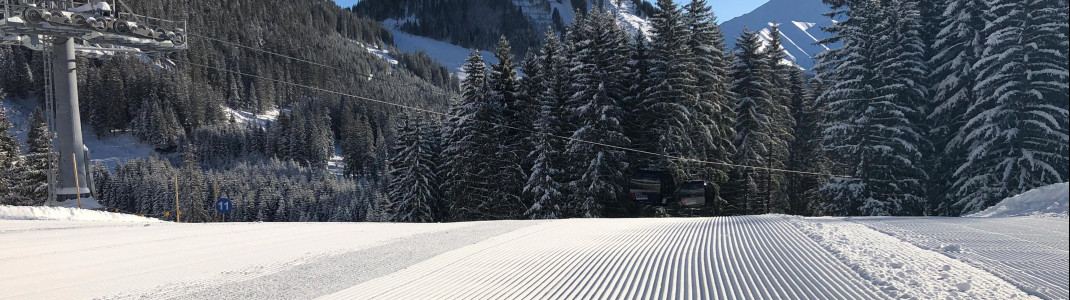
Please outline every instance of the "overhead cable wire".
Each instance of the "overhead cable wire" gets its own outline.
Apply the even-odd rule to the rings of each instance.
[[[647,155],[667,158],[680,161],[757,170],[763,170],[775,172],[847,178],[852,177],[825,173],[809,172],[775,168],[751,166],[720,162],[709,161],[678,156],[663,154],[632,148],[563,136],[487,121],[475,120],[500,127],[563,140],[589,144],[603,147]],[[260,79],[340,96],[353,98],[376,103],[388,105],[420,112],[447,117],[462,118],[459,116],[417,107],[400,104],[372,98],[340,92],[292,82],[215,67],[184,60],[175,60],[182,63],[202,68]]]

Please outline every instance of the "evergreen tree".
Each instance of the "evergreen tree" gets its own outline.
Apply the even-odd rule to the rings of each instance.
[[[545,42],[537,58],[536,74],[532,74],[541,85],[541,89],[531,91],[538,93],[533,96],[538,100],[538,114],[534,125],[535,130],[540,133],[531,136],[532,151],[528,154],[528,159],[532,161],[532,165],[527,182],[523,190],[525,201],[531,204],[525,213],[526,217],[534,219],[553,219],[565,217],[565,205],[562,180],[561,150],[564,143],[560,140],[549,135],[560,135],[562,107],[567,100],[567,82],[563,77],[565,70],[562,45],[553,31],[547,31]]]
[[[729,90],[730,80],[728,76],[726,51],[723,34],[717,24],[717,20],[705,0],[692,0],[686,7],[687,12],[684,16],[684,21],[689,27],[688,46],[693,53],[698,101],[693,113],[695,117],[691,124],[696,127],[692,130],[692,140],[697,148],[696,158],[723,164],[728,164],[735,147],[732,144],[735,134],[733,127],[735,115]],[[712,183],[715,190],[720,191],[720,185],[727,181],[729,169],[721,165],[703,165],[696,175]],[[726,205],[725,200],[718,194],[713,198],[717,212]]]
[[[821,143],[820,112],[810,91],[807,87],[800,69],[792,69],[790,73],[790,83],[789,90],[790,107],[795,125],[793,132],[794,139],[789,143],[789,156],[786,162],[786,169],[791,170],[815,173],[825,173],[824,162],[825,158],[821,150]],[[788,197],[788,205],[785,212],[794,215],[816,215],[815,206],[820,203],[820,196],[819,190],[827,178],[815,175],[795,173],[786,173],[784,192]]]
[[[651,86],[642,106],[649,114],[650,123],[642,126],[653,132],[651,140],[635,141],[641,149],[664,155],[656,161],[640,164],[647,165],[667,171],[675,178],[689,178],[688,170],[694,168],[681,161],[666,157],[694,157],[695,151],[690,134],[693,117],[693,108],[697,106],[696,81],[694,75],[693,54],[688,46],[688,24],[684,23],[682,10],[671,0],[658,0],[656,13],[652,19],[652,56]]]
[[[924,91],[913,79],[925,75],[920,67],[924,51],[918,44],[919,35],[915,27],[917,23],[917,11],[910,1],[891,1],[887,3],[861,1],[834,4],[833,8],[848,15],[848,20],[838,23],[831,29],[844,46],[824,54],[818,68],[828,73],[821,76],[831,84],[819,101],[826,104],[823,147],[835,165],[835,171],[851,177],[834,177],[821,189],[830,196],[822,206],[823,213],[838,215],[897,215],[911,213],[918,207],[924,205],[924,191],[925,173],[920,169],[922,148],[925,142],[922,138],[919,119]]]
[[[647,36],[642,31],[638,31],[632,40],[631,59],[628,64],[629,74],[627,74],[628,83],[627,94],[621,105],[626,117],[622,119],[622,124],[628,138],[635,144],[641,144],[645,141],[651,141],[655,138],[647,126],[651,125],[650,119],[651,115],[644,106],[651,83],[651,52]],[[629,161],[638,161],[648,158],[636,156],[639,154],[631,153],[633,157]],[[645,164],[632,167],[646,167]]]
[[[451,116],[446,137],[447,144],[443,154],[444,163],[442,181],[446,198],[450,204],[450,221],[486,219],[480,208],[482,203],[492,201],[492,179],[500,170],[486,158],[496,155],[496,136],[492,135],[495,123],[493,107],[487,96],[486,68],[481,56],[474,51],[467,59],[463,69],[466,76],[461,85],[462,93],[460,101],[451,108]]]
[[[18,141],[13,133],[9,133],[13,127],[7,116],[5,108],[0,107],[0,166],[3,166],[0,170],[0,204],[7,205],[25,205],[26,197],[22,194],[21,185],[24,180],[26,171],[23,163],[20,157],[20,146]],[[4,96],[1,90],[0,96]]]
[[[963,214],[978,212],[1002,199],[1040,186],[1067,181],[1068,105],[1067,14],[1066,6],[1052,0],[1011,1],[1003,0],[989,0],[988,5],[985,44],[979,60],[976,64],[977,78],[973,91],[978,98],[966,108],[964,127],[952,137],[952,145],[958,149],[968,149],[966,160],[956,170],[953,176],[952,191],[958,200],[954,206]]]
[[[527,177],[521,164],[527,153],[525,143],[527,132],[522,130],[532,127],[525,120],[531,117],[524,114],[527,110],[523,105],[518,94],[520,86],[511,47],[507,39],[502,36],[494,53],[499,63],[492,65],[488,78],[489,96],[494,114],[494,131],[497,136],[497,142],[486,146],[496,147],[494,156],[483,158],[493,160],[498,169],[494,176],[496,184],[493,185],[493,196],[481,205],[484,213],[493,219],[514,219],[522,215],[526,208],[522,201],[522,190]]]
[[[930,201],[934,201],[934,213],[941,215],[957,215],[950,207],[956,195],[950,189],[955,169],[965,161],[968,149],[950,147],[952,139],[965,124],[966,111],[971,104],[976,102],[978,97],[974,92],[977,76],[975,65],[981,57],[985,42],[984,31],[986,24],[984,13],[987,7],[983,0],[949,0],[940,16],[940,28],[932,45],[933,56],[928,64],[933,67],[930,78],[932,95],[931,109],[926,121],[932,127],[927,134],[934,148],[929,158],[931,165]]]
[[[630,142],[624,134],[620,119],[623,115],[619,104],[624,97],[626,84],[624,80],[628,61],[627,34],[617,26],[616,21],[609,13],[597,11],[589,14],[585,26],[572,28],[578,42],[574,45],[575,55],[571,58],[572,72],[570,79],[574,92],[570,101],[571,114],[576,118],[578,127],[565,148],[569,166],[567,172],[573,176],[569,183],[572,198],[570,210],[572,215],[584,217],[599,217],[605,214],[621,214],[623,207],[619,200],[624,193],[626,181],[624,171],[628,166],[626,155],[622,150],[593,144],[628,146]]]
[[[370,165],[374,163],[375,157],[374,143],[372,135],[371,128],[366,116],[362,115],[356,116],[352,112],[343,114],[341,136],[343,160],[346,166],[344,172],[345,176],[373,176]]]
[[[395,145],[394,155],[390,161],[391,169],[390,173],[389,198],[391,203],[392,221],[401,222],[431,222],[435,221],[434,211],[438,204],[438,180],[436,174],[434,147],[434,141],[427,138],[435,133],[430,133],[428,124],[419,120],[414,121],[404,116],[398,127],[398,139]]]
[[[26,189],[25,194],[32,198],[35,203],[43,203],[47,200],[48,194],[48,187],[49,157],[53,155],[52,140],[52,136],[42,110],[38,108],[34,112],[27,129],[27,144],[26,163],[28,172],[25,185]]]
[[[792,130],[795,125],[795,121],[789,107],[791,82],[789,76],[794,67],[785,65],[785,53],[783,48],[779,25],[774,24],[770,30],[770,40],[764,49],[767,61],[769,74],[771,106],[767,108],[771,123],[769,129],[771,142],[766,166],[780,169],[785,167],[789,156],[789,146],[795,137]],[[786,210],[789,196],[784,189],[784,173],[767,170],[765,175],[768,185],[770,195],[769,204],[771,212],[782,212]]]
[[[767,57],[760,49],[761,41],[756,33],[746,30],[737,40],[737,52],[731,75],[735,79],[730,89],[739,99],[735,110],[737,117],[735,124],[736,136],[734,142],[735,154],[733,162],[743,166],[734,170],[731,192],[733,200],[731,204],[735,212],[754,213],[764,213],[769,212],[771,186],[767,174],[755,168],[768,168],[772,145],[776,138],[771,127],[774,125],[770,114],[774,105],[771,90]]]

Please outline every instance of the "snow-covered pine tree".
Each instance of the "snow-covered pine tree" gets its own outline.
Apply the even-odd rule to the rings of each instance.
[[[924,76],[920,69],[924,48],[919,47],[917,31],[912,27],[917,21],[917,10],[901,1],[885,3],[868,1],[838,1],[833,6],[834,14],[844,14],[849,18],[832,26],[833,40],[842,42],[843,47],[824,54],[817,69],[827,72],[821,79],[831,84],[818,101],[826,104],[823,146],[838,171],[850,177],[833,177],[821,190],[829,195],[822,207],[823,213],[837,215],[896,215],[908,213],[910,208],[924,203],[924,186],[925,174],[920,168],[923,143],[919,122],[921,99],[925,91],[911,79]]]
[[[626,96],[621,105],[625,115],[621,122],[627,137],[635,144],[655,140],[648,126],[652,125],[650,112],[644,109],[643,105],[651,84],[650,70],[651,66],[651,54],[648,40],[643,31],[638,31],[632,40],[631,59],[628,64],[629,73],[627,74],[628,84]],[[633,157],[629,161],[637,162],[648,158],[639,156],[635,153],[628,153]],[[644,167],[645,165],[633,165],[633,167]]]
[[[1067,7],[1054,0],[1011,1],[1007,0],[989,0],[986,14],[985,43],[981,58],[976,64],[976,84],[973,90],[978,99],[966,109],[964,126],[951,141],[956,148],[969,149],[967,160],[956,169],[952,190],[956,198],[955,208],[963,214],[977,212],[1006,197],[1048,184],[1067,181],[1068,110]]]
[[[785,167],[789,155],[789,146],[794,138],[793,128],[795,124],[792,113],[789,109],[791,81],[789,75],[794,66],[785,65],[785,53],[783,48],[781,35],[778,24],[774,24],[770,29],[770,40],[763,50],[768,64],[771,104],[767,113],[770,118],[770,133],[771,142],[766,166],[780,169]],[[778,172],[772,172],[767,170],[765,176],[769,186],[769,202],[770,212],[783,212],[787,208],[789,196],[784,189],[785,174]]]
[[[528,74],[535,77],[542,89],[533,91],[538,104],[538,114],[534,124],[535,130],[543,134],[535,134],[530,137],[530,142],[533,147],[527,158],[533,163],[524,191],[525,202],[532,203],[525,213],[526,217],[533,219],[554,219],[564,217],[564,199],[562,179],[561,149],[564,144],[560,139],[552,137],[546,134],[560,135],[560,108],[567,99],[567,84],[564,79],[564,65],[563,48],[555,32],[551,29],[546,34],[544,44],[536,58],[536,74]]]
[[[532,143],[534,147],[529,156],[534,163],[523,191],[526,201],[533,203],[525,213],[526,217],[533,219],[554,219],[563,217],[562,198],[562,186],[559,180],[561,176],[557,161],[560,157],[558,150],[553,147],[552,141],[557,139],[544,134],[537,134],[532,137]],[[552,125],[554,120],[553,106],[545,102],[540,109],[540,116],[535,125],[535,130],[542,133],[549,133],[553,131]]]
[[[212,207],[214,202],[209,203],[211,195],[210,188],[204,179],[204,175],[192,145],[186,144],[181,155],[182,163],[181,168],[177,170],[179,185],[180,203],[182,214],[182,220],[185,222],[204,222],[209,220],[208,208]]]
[[[397,222],[431,222],[435,221],[434,211],[438,201],[438,180],[436,175],[435,156],[433,149],[435,141],[427,139],[434,133],[425,132],[431,129],[423,120],[413,120],[409,117],[403,116],[399,123],[397,140],[395,144],[394,155],[390,160],[391,169],[390,173],[389,194],[392,215],[391,220]]]
[[[624,192],[626,181],[624,173],[628,166],[627,158],[623,150],[592,144],[597,143],[606,145],[627,146],[630,142],[624,134],[620,119],[623,115],[620,105],[625,93],[625,77],[628,59],[628,35],[618,27],[614,18],[603,10],[589,13],[586,26],[572,28],[580,38],[574,49],[579,49],[572,58],[572,73],[570,79],[574,92],[570,101],[571,114],[577,118],[578,127],[567,146],[566,155],[569,167],[566,171],[574,176],[568,185],[572,193],[571,214],[581,217],[601,217],[606,213],[613,214],[620,213],[623,207],[618,201]]]
[[[432,214],[436,221],[444,220],[448,217],[449,211],[449,206],[444,202],[440,175],[444,160],[443,155],[445,144],[443,136],[443,127],[441,123],[442,119],[437,117],[428,116],[417,125],[423,125],[420,131],[423,135],[422,142],[429,152],[428,161],[432,168],[435,181],[431,184],[434,200],[432,207],[433,209]]]
[[[696,148],[697,157],[711,162],[728,163],[734,150],[732,143],[735,135],[733,126],[735,121],[734,104],[728,88],[732,81],[728,77],[726,51],[723,34],[717,24],[717,20],[711,9],[705,0],[692,0],[687,6],[683,18],[689,29],[688,44],[694,58],[697,98],[692,125],[697,126],[692,131],[691,139]],[[727,182],[729,168],[719,165],[706,165],[701,166],[696,175],[714,184],[717,191],[723,183]],[[715,213],[719,213],[721,208],[727,205],[719,194],[715,196]]]
[[[25,158],[27,169],[27,174],[24,185],[26,189],[23,193],[29,196],[37,204],[43,203],[47,200],[48,194],[49,155],[53,155],[52,142],[52,135],[49,129],[42,110],[38,108],[34,112],[31,118],[31,122],[27,124],[27,146]]]
[[[928,63],[928,48],[920,3],[926,0],[890,0],[886,11],[892,21],[884,43],[892,47],[879,47],[881,62],[878,67],[882,76],[887,79],[883,86],[877,89],[878,99],[886,101],[890,99],[888,121],[884,125],[894,129],[881,135],[896,153],[886,162],[895,169],[885,177],[888,190],[901,199],[901,209],[891,214],[906,215],[925,215],[931,210],[927,201],[927,186],[930,181],[925,168],[924,153],[930,152],[932,145],[926,137],[927,126],[924,121],[929,97],[927,75],[931,73]]]
[[[775,138],[771,133],[772,120],[769,114],[774,101],[768,76],[770,72],[766,54],[760,50],[762,43],[757,34],[746,29],[736,42],[737,48],[731,74],[734,79],[730,90],[738,97],[738,103],[734,110],[736,114],[734,147],[736,151],[732,161],[736,164],[750,167],[740,167],[733,171],[732,187],[729,189],[731,210],[738,213],[768,213],[769,186],[767,174],[752,167],[766,168],[770,150]]]
[[[449,221],[486,219],[479,209],[479,205],[490,200],[492,189],[492,177],[498,173],[498,167],[485,158],[496,155],[496,148],[490,148],[497,144],[494,128],[493,107],[487,96],[486,67],[479,53],[473,52],[466,60],[463,71],[467,75],[461,84],[462,94],[460,100],[452,107],[448,130],[445,136],[447,145],[443,154],[444,163],[441,175],[445,196],[450,207]]]
[[[366,116],[362,114],[357,116],[350,110],[344,110],[350,112],[343,114],[341,123],[342,153],[345,166],[344,174],[351,177],[374,176],[371,171],[369,164],[374,163],[375,146],[372,135],[372,131]]]
[[[790,72],[790,82],[789,91],[790,107],[795,125],[793,132],[794,138],[789,145],[789,155],[786,165],[787,169],[792,170],[816,173],[823,173],[827,172],[824,166],[825,158],[821,149],[821,143],[820,112],[816,106],[814,97],[804,81],[802,71],[793,67]],[[788,204],[786,213],[796,215],[813,215],[817,213],[814,209],[820,200],[819,190],[828,178],[822,176],[794,173],[785,173],[785,192],[788,196]]]
[[[26,175],[26,170],[20,156],[20,144],[13,133],[9,133],[13,127],[12,124],[7,116],[6,109],[0,106],[0,168],[0,204],[5,205],[25,205],[27,198],[21,193],[22,189],[22,184]],[[0,100],[4,96],[3,91],[0,91]]]
[[[510,44],[506,38],[502,35],[494,53],[499,62],[491,66],[488,78],[489,98],[494,108],[495,115],[493,123],[497,141],[489,146],[497,148],[494,156],[484,157],[484,159],[492,160],[498,169],[494,174],[493,196],[480,205],[482,212],[492,219],[515,219],[521,216],[527,209],[522,200],[522,193],[527,177],[522,166],[523,159],[527,154],[525,143],[527,132],[522,130],[532,128],[526,121],[531,116],[525,116],[526,108],[522,106],[519,93],[520,85]]]
[[[933,150],[927,159],[931,162],[929,191],[934,213],[940,215],[958,215],[950,207],[956,197],[950,188],[955,170],[965,161],[968,149],[952,147],[951,140],[964,125],[966,112],[969,106],[978,101],[973,89],[976,84],[977,72],[975,65],[980,58],[984,48],[985,38],[983,33],[986,22],[984,16],[986,5],[983,0],[949,0],[941,14],[940,28],[932,45],[932,57],[929,63],[932,69],[930,77],[932,95],[927,122],[929,126],[928,139],[933,145]]]
[[[689,167],[686,162],[666,157],[694,157],[695,151],[690,134],[694,111],[697,102],[696,83],[694,72],[693,54],[688,46],[688,25],[684,23],[683,11],[671,0],[658,0],[656,4],[656,13],[652,19],[651,66],[651,86],[642,106],[649,114],[651,121],[645,128],[652,132],[650,140],[635,141],[637,146],[644,150],[664,155],[660,158],[647,162],[637,162],[642,166],[655,167],[666,171],[676,178],[686,178]]]

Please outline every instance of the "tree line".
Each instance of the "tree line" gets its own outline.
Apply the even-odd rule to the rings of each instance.
[[[817,135],[815,103],[801,71],[780,63],[785,58],[779,44],[762,48],[756,32],[748,32],[738,39],[743,47],[733,53],[725,49],[724,38],[706,1],[698,0],[680,8],[671,1],[658,1],[651,36],[631,35],[620,28],[612,14],[598,9],[578,18],[562,35],[548,29],[542,46],[522,59],[513,57],[508,39],[501,39],[494,53],[499,62],[488,67],[478,55],[470,56],[464,68],[466,76],[461,83],[461,95],[453,104],[448,118],[416,114],[398,127],[398,141],[390,161],[390,215],[399,221],[447,221],[528,218],[619,217],[670,215],[683,212],[635,205],[626,187],[631,174],[642,169],[664,170],[678,180],[704,180],[710,183],[710,205],[703,214],[720,215],[779,212],[813,214],[823,178],[790,178],[778,172],[769,176],[749,168],[731,168],[730,163],[821,172],[819,144],[808,142],[793,143],[795,134]]]
[[[549,30],[539,51],[516,61],[505,38],[494,53],[500,61],[488,67],[477,54],[469,57],[461,85],[462,95],[452,106],[449,119],[417,115],[398,126],[398,144],[391,159],[389,216],[399,221],[446,221],[526,218],[623,217],[680,214],[636,206],[626,191],[628,176],[639,169],[666,170],[677,179],[702,179],[710,183],[707,215],[786,213],[807,215],[958,215],[979,211],[1006,197],[1034,188],[1067,180],[1067,26],[1065,1],[827,1],[833,9],[828,16],[845,20],[828,29],[843,47],[821,55],[816,77],[810,80],[797,68],[785,62],[777,27],[772,28],[769,41],[763,42],[755,32],[744,31],[731,53],[724,48],[724,38],[704,1],[694,1],[682,8],[666,0],[658,1],[651,37],[626,35],[606,12],[595,11],[569,26],[562,37]],[[658,155],[624,151],[624,147]]]

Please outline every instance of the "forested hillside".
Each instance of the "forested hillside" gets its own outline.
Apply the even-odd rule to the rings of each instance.
[[[152,16],[189,20],[190,50],[168,56],[119,56],[105,60],[78,58],[82,120],[99,136],[129,132],[164,155],[175,152],[196,155],[204,170],[226,167],[234,163],[272,158],[297,162],[313,173],[325,173],[327,161],[334,153],[335,140],[340,140],[347,158],[361,157],[351,165],[381,165],[393,130],[393,119],[399,110],[392,106],[365,102],[300,87],[307,86],[444,112],[453,80],[446,69],[424,55],[390,51],[398,66],[367,50],[368,46],[391,50],[392,36],[376,21],[358,16],[327,1],[292,1],[270,5],[247,1],[171,1],[138,0],[126,1],[134,11]],[[43,94],[41,53],[18,47],[4,46],[0,48],[0,89],[9,97],[37,99]],[[255,112],[281,108],[286,119],[261,129],[233,123],[223,112],[223,106]],[[160,211],[160,207],[144,210],[124,206],[118,208],[144,213]],[[355,134],[354,126],[367,129],[360,136]],[[245,136],[264,138],[242,141]],[[108,187],[105,179],[98,187]],[[367,155],[357,156],[358,148]],[[177,165],[179,158],[169,154]],[[289,59],[265,51],[295,58]],[[132,163],[135,167],[149,164]]]

